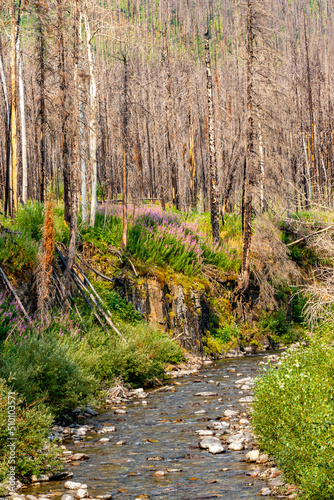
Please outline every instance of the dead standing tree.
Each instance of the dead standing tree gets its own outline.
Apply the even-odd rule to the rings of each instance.
[[[129,143],[128,132],[129,114],[128,91],[128,61],[126,53],[123,54],[124,72],[124,85],[123,108],[123,124],[122,122],[123,130],[123,153],[124,157],[123,166],[123,222],[122,245],[122,248],[126,249],[127,243],[127,225],[128,221],[127,208],[128,180],[128,165],[127,167],[128,159]]]
[[[247,64],[246,68],[247,72],[247,111],[248,113],[246,135],[246,154],[244,166],[243,192],[242,195],[242,231],[243,235],[242,256],[241,270],[239,278],[238,286],[235,293],[235,302],[243,316],[243,309],[242,304],[245,293],[249,287],[250,277],[250,250],[252,235],[252,220],[254,181],[254,177],[255,173],[254,168],[255,163],[254,142],[254,86],[253,82],[254,72],[254,9],[253,0],[247,0]]]
[[[78,0],[75,0],[73,10],[74,21],[73,60],[73,92],[72,101],[73,105],[72,114],[72,146],[71,151],[72,155],[71,162],[71,212],[70,233],[70,237],[68,253],[66,285],[67,293],[69,293],[70,287],[72,269],[75,263],[76,247],[77,218],[79,175],[79,132],[78,128],[79,120],[79,96],[78,94],[79,88],[79,22],[80,14]]]
[[[205,34],[205,51],[206,65],[207,87],[208,111],[208,128],[209,138],[210,160],[210,190],[211,212],[211,223],[213,242],[218,245],[220,244],[219,227],[219,205],[218,198],[217,175],[216,147],[215,140],[215,128],[214,111],[212,87],[212,75],[211,62],[209,38],[208,30]]]

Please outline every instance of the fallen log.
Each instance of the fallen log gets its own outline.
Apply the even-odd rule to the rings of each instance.
[[[9,281],[5,273],[1,267],[0,268],[0,276],[3,282],[11,294],[12,294],[20,308],[26,319],[31,323],[31,320],[24,307],[15,291]]]

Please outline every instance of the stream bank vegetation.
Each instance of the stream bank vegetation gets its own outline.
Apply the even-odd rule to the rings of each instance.
[[[300,242],[291,253],[291,259],[298,263],[308,273],[312,269],[308,282],[303,284],[304,305],[303,309],[304,323],[308,326],[307,347],[288,350],[282,361],[281,365],[264,371],[258,379],[256,386],[252,422],[261,448],[272,456],[285,475],[287,481],[296,483],[300,489],[302,498],[325,500],[333,499],[334,491],[334,465],[333,458],[334,430],[333,426],[334,408],[333,400],[334,390],[333,365],[334,354],[333,317],[334,307],[333,278],[333,244],[334,238],[332,214],[308,212],[294,217],[289,223],[290,231],[286,231],[286,242],[290,241],[289,232],[298,233]]]

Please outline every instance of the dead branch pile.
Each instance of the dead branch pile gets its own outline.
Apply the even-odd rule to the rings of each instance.
[[[308,301],[304,311],[309,327],[313,330],[316,325],[320,323],[324,325],[333,322],[334,314],[334,230],[332,229],[320,234],[314,235],[308,240],[308,246],[314,249],[318,257],[318,267],[314,270],[312,283],[303,288],[308,297]]]
[[[252,257],[252,269],[253,275],[259,288],[259,296],[257,301],[257,305],[262,308],[273,310],[277,309],[279,305],[276,298],[277,294],[277,286],[289,283],[297,284],[301,282],[301,273],[295,264],[289,259],[289,250],[281,239],[278,221],[270,220],[269,215],[259,215],[255,222],[255,234],[252,241],[251,253]]]

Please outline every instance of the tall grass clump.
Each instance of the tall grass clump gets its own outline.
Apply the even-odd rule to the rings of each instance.
[[[253,425],[261,448],[273,456],[289,482],[294,482],[300,486],[305,500],[329,500],[334,498],[334,349],[333,340],[320,338],[312,340],[309,347],[303,351],[288,354],[278,369],[271,368],[259,377],[256,386],[253,407]]]

